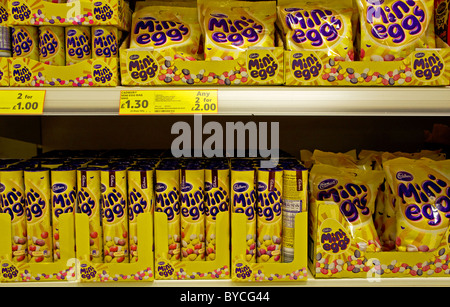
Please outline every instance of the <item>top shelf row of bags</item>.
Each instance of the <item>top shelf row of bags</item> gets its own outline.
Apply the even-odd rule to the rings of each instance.
[[[127,33],[120,49],[120,72],[122,85],[144,86],[149,85],[274,85],[278,84],[295,85],[448,85],[450,81],[449,49],[447,43],[448,5],[447,0],[317,0],[240,1],[231,0],[165,1],[132,1],[133,15],[128,1],[118,0],[68,0],[63,3],[59,0],[10,1],[2,0],[7,2],[7,26],[26,25],[40,26],[44,25],[79,26],[112,25]]]

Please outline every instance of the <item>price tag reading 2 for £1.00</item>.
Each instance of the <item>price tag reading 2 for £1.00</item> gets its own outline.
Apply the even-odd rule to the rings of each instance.
[[[0,90],[0,114],[11,115],[41,115],[43,112],[46,90]]]
[[[121,92],[119,115],[130,115],[169,114],[210,114],[218,112],[218,97],[217,90],[145,90],[131,91],[125,90]]]

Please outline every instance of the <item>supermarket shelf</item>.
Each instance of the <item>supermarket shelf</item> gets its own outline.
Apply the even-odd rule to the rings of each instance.
[[[234,287],[324,287],[450,287],[450,278],[442,277],[438,277],[398,278],[358,279],[314,279],[309,272],[308,280],[304,282],[233,282],[230,280],[156,280],[152,282],[125,282],[103,283],[56,282],[27,282],[5,283],[0,283],[0,287],[71,287],[164,287],[211,287],[220,288],[225,287],[229,288]]]
[[[450,116],[450,87],[367,88],[311,87],[286,87],[280,86],[260,87],[246,87],[218,88],[219,115],[282,115],[347,116]],[[140,88],[126,87],[104,88],[45,88],[46,94],[44,109],[44,115],[118,115],[121,90],[173,90],[177,89],[192,90],[207,89],[196,87],[166,87]],[[35,90],[35,88],[4,88],[3,90]]]

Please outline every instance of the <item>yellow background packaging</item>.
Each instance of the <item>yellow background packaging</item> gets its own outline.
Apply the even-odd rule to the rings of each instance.
[[[94,26],[91,31],[92,37],[92,58],[101,57],[113,57],[118,58],[119,48],[119,32],[118,28],[111,26]]]
[[[66,66],[60,66],[48,65],[26,58],[15,57],[8,58],[8,62],[10,86],[15,87],[68,87],[72,87],[76,86],[81,87],[91,87],[104,86],[109,87],[118,85],[118,61],[114,58],[99,58],[86,60],[74,65]]]
[[[41,0],[30,1],[26,0],[20,0],[18,1],[11,1],[8,7],[9,21],[11,25],[31,25],[40,26],[44,25],[53,26],[73,26],[74,23],[85,26],[108,25],[116,26],[124,30],[129,28],[131,21],[131,11],[129,7],[128,1],[116,0],[100,0],[98,1],[84,0],[71,1],[67,4],[52,3],[47,1]]]
[[[0,171],[0,181],[1,212],[6,213],[10,216],[11,221],[12,259],[13,262],[27,262],[27,234],[25,194],[24,185],[24,177],[23,170],[8,169]]]
[[[4,57],[0,57],[0,86],[9,86],[9,63],[8,58]]]
[[[35,262],[13,262],[9,259],[12,247],[12,243],[10,239],[12,234],[12,227],[10,215],[6,213],[0,213],[0,232],[3,236],[0,236],[0,264],[2,268],[2,273],[0,276],[0,282],[40,282],[53,281],[64,282],[76,280],[76,273],[75,269],[76,265],[75,252],[74,222],[73,213],[60,215],[60,243],[61,261],[49,263]]]
[[[198,0],[199,10],[199,16],[204,38],[205,60],[231,60],[236,59],[250,47],[275,47],[275,35],[276,5],[275,1],[256,2],[236,1],[206,1]]]
[[[130,262],[137,262],[139,253],[139,240],[137,230],[137,217],[141,214],[147,212],[153,213],[155,200],[153,179],[154,173],[153,169],[147,169],[138,167],[138,168],[127,170],[128,182],[129,217],[129,233],[130,255]]]
[[[59,217],[65,213],[74,214],[77,203],[77,174],[75,168],[69,167],[62,167],[51,170],[51,193],[52,215],[53,239],[53,257],[54,261],[58,261],[61,257],[60,253],[59,230]]]
[[[211,261],[215,260],[216,254],[216,239],[217,233],[222,231],[221,229],[217,229],[216,223],[217,215],[221,212],[229,212],[230,189],[229,188],[230,172],[228,168],[216,168],[212,167],[205,169],[205,215],[206,223],[205,221],[206,235],[206,260]]]
[[[282,209],[283,187],[283,172],[282,168],[266,169],[259,168],[257,172],[257,202],[256,206],[257,218],[257,262],[265,263],[266,262],[281,262],[282,232]]]
[[[66,61],[66,65],[72,65],[84,61],[84,60],[92,58],[91,39],[91,28],[87,26],[74,26],[70,27],[65,27],[65,39]]]
[[[450,199],[446,192],[447,187],[450,183],[450,160],[436,161],[424,158],[419,160],[404,158],[400,158],[392,159],[383,163],[387,181],[393,192],[395,198],[396,234],[396,250],[401,251],[413,252],[422,251],[433,251],[437,249],[443,239],[447,238],[445,235],[450,225],[447,208],[450,203]]]
[[[361,18],[361,56],[363,61],[383,61],[402,60],[408,56],[418,48],[435,48],[436,46],[434,31],[434,0],[426,0],[402,1],[400,6],[397,1],[392,0],[388,0],[381,2],[368,2],[364,0],[358,0],[357,3]]]
[[[127,175],[126,169],[114,168],[100,171],[101,180],[102,214],[103,239],[104,251],[104,263],[114,262],[121,263],[129,263],[129,257],[128,222]]]
[[[166,250],[167,256],[169,260],[180,260],[181,253],[180,246],[181,239],[180,220],[180,202],[179,197],[180,185],[179,181],[180,175],[180,170],[176,168],[174,169],[156,169],[156,180],[155,193],[156,197],[155,208],[155,212],[162,212],[167,215],[168,239],[168,245]]]
[[[47,169],[33,169],[24,171],[24,177],[27,212],[27,230],[28,240],[29,262],[52,262],[53,258],[52,231],[51,217],[52,218],[50,178],[50,171]]]
[[[139,49],[127,49],[127,42],[121,46],[120,55],[120,60],[122,84],[127,86],[178,85],[189,86],[193,85],[197,86],[246,85],[278,85],[284,83],[284,56],[282,47],[249,49],[240,54],[239,58],[233,60],[215,61],[178,61],[171,57],[165,57],[156,51],[143,50]]]
[[[22,57],[29,58],[34,60],[39,61],[39,49],[38,28],[31,26],[14,26],[11,31],[12,35],[11,37],[12,45],[13,57]]]
[[[39,29],[39,58],[40,62],[51,65],[63,66],[66,65],[65,40],[65,31],[63,27],[51,26],[40,26]]]
[[[169,56],[175,59],[186,60],[194,60],[199,59],[197,54],[199,49],[201,33],[197,15],[197,8],[180,5],[176,5],[170,6],[170,2],[164,6],[148,6],[136,11],[132,17],[130,48],[152,48],[164,56]]]
[[[277,22],[282,30],[285,47],[286,50],[301,51],[321,51],[336,60],[338,59],[349,61],[353,60],[354,51],[353,48],[353,40],[354,36],[352,28],[352,18],[354,11],[352,4],[352,0],[311,1],[299,0],[283,0],[277,2],[277,6],[278,18]]]
[[[246,216],[242,213],[235,213],[232,217],[232,236],[231,241],[232,247],[232,260],[231,277],[233,282],[247,282],[251,281],[262,282],[303,282],[307,280],[308,273],[307,268],[308,263],[307,256],[307,224],[308,212],[299,212],[295,218],[295,231],[294,235],[296,239],[296,243],[294,247],[294,258],[292,262],[288,263],[258,263],[248,261],[246,255],[248,247],[246,243]]]
[[[89,240],[89,260],[95,263],[103,263],[103,231],[101,221],[101,202],[100,179],[100,170],[91,168],[92,169],[77,169],[77,192],[78,208],[77,212],[84,214],[88,217],[89,230],[88,234]]]
[[[411,86],[441,86],[450,84],[450,49],[447,48],[443,49],[427,49],[417,50],[407,55],[403,60],[378,62],[370,61],[355,61],[351,62],[335,61],[335,59],[322,52],[299,51],[285,51],[285,85],[294,86]]]
[[[181,256],[182,261],[205,261],[205,229],[204,196],[204,169],[200,166],[191,168],[188,166],[180,170],[180,211],[181,233]]]
[[[316,231],[310,233],[309,240],[309,268],[315,278],[362,278],[376,282],[381,278],[426,277],[450,277],[447,261],[449,257],[449,247],[446,239],[442,240],[434,251],[422,252],[401,252],[397,251],[379,252],[365,252],[358,249],[356,242],[352,239],[351,232],[337,207],[328,205],[323,202],[318,202],[315,212],[309,212]],[[335,243],[340,249],[336,252],[332,252],[326,241],[322,241],[323,236],[331,236],[333,233],[337,239]],[[445,237],[449,235],[448,228]]]
[[[247,169],[231,169],[231,179],[230,183],[231,191],[230,197],[231,215],[232,222],[236,213],[243,213],[247,217],[245,234],[246,234],[247,253],[245,257],[248,262],[256,262],[256,203],[257,199],[255,183],[255,169],[251,168]],[[237,231],[233,227],[232,232]]]
[[[230,240],[229,233],[230,225],[228,212],[220,212],[216,217],[216,228],[224,231],[217,232],[216,239],[216,256],[214,260],[208,261],[181,261],[181,259],[170,258],[170,256],[167,252],[167,245],[169,244],[168,225],[167,215],[163,212],[155,212],[155,279],[160,280],[182,280],[205,279],[215,280],[216,279],[229,279],[231,275],[230,268]]]
[[[374,213],[375,199],[378,189],[384,178],[382,171],[377,171],[341,168],[323,164],[315,164],[311,170],[310,177],[310,186],[311,194],[310,198],[312,211],[317,212],[317,203],[322,201],[330,205],[338,207],[346,222],[351,232],[352,239],[354,240],[361,251],[381,251],[381,245],[372,218]],[[343,190],[338,188],[343,186]],[[311,225],[315,230],[315,225]]]

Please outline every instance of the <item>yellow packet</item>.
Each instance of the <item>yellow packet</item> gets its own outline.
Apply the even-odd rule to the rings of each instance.
[[[31,26],[14,26],[11,31],[12,51],[13,57],[24,57],[39,61],[39,47],[38,28]]]
[[[64,27],[54,26],[39,26],[39,56],[40,62],[50,65],[61,66],[65,66],[66,62],[65,57],[65,32]]]
[[[65,28],[65,38],[66,60],[66,65],[72,65],[83,61],[92,58],[91,41],[91,27],[87,26],[69,26]]]
[[[316,1],[306,0],[279,0],[277,8],[278,16],[278,22],[283,32],[285,45],[286,50],[295,50],[318,51],[323,52],[337,60],[344,60],[349,61],[354,59],[352,18],[354,12],[352,0],[320,0]]]
[[[155,212],[162,212],[166,213],[168,222],[168,256],[169,260],[180,260],[181,251],[180,248],[180,238],[181,234],[180,227],[180,203],[179,199],[180,185],[179,181],[180,173],[180,169],[176,166],[159,165],[156,171],[156,177],[155,194],[156,198],[155,207]]]
[[[157,51],[165,57],[170,57],[173,59],[192,60],[196,60],[197,55],[200,44],[201,31],[197,14],[197,9],[193,7],[178,7],[166,5],[168,6],[153,6],[145,7],[133,13],[132,20],[130,48],[152,48]]]
[[[26,212],[24,184],[24,175],[23,170],[19,170],[14,168],[12,169],[5,169],[0,171],[0,212],[7,213],[11,216],[12,256],[13,262],[27,262],[27,225],[26,221],[27,217]]]
[[[431,48],[435,47],[435,39],[434,34],[430,27],[433,27],[434,21],[434,0],[357,0],[359,10],[361,23],[361,41],[360,52],[361,60],[368,61],[385,61],[402,60],[407,57],[417,48]]]
[[[50,191],[50,173],[49,169],[28,169],[24,171],[27,218],[28,252],[29,253],[28,262],[52,262],[53,251],[52,240],[51,210]]]
[[[217,231],[221,231],[220,229],[216,229],[216,218],[218,213],[225,212],[229,212],[230,179],[228,166],[223,165],[221,166],[212,166],[205,169],[205,195],[204,199],[205,203],[206,233],[206,261],[214,261],[216,257],[216,235]]]
[[[238,213],[242,213],[247,216],[246,239],[247,248],[246,253],[246,260],[249,262],[256,262],[256,202],[257,198],[255,184],[255,170],[251,167],[236,167],[231,170],[231,180],[230,184],[231,190],[231,195],[230,199],[231,205],[231,216],[233,219],[233,214]]]
[[[311,211],[317,212],[317,201],[323,201],[327,204],[339,206],[340,212],[348,223],[347,227],[358,248],[362,251],[372,251],[376,252],[381,250],[381,245],[373,221],[372,216],[374,212],[375,198],[379,187],[383,180],[383,171],[369,171],[354,169],[340,168],[323,164],[317,164],[311,169],[310,178],[311,200]]]
[[[279,167],[271,169],[258,169],[257,174],[257,223],[257,262],[265,263],[266,262],[276,262],[281,263],[282,233],[283,226],[282,211],[283,185],[283,170]]]
[[[173,7],[196,7],[196,1],[187,0],[185,1],[174,1],[170,0],[170,1],[165,0],[167,1],[145,0],[147,1],[136,1],[135,8],[135,12],[136,12],[144,8],[151,6],[165,6],[169,5]]]
[[[205,41],[204,44],[205,60],[232,60],[237,58],[250,47],[275,47],[276,1],[252,2],[248,1],[216,0],[212,1],[204,0],[198,0],[199,15]]]
[[[92,29],[92,58],[103,57],[118,57],[119,43],[119,31],[117,27],[113,26],[93,26]]]
[[[77,176],[75,168],[68,166],[64,166],[51,170],[51,193],[52,215],[52,219],[53,235],[54,239],[53,244],[53,257],[55,262],[60,259],[59,227],[59,218],[61,214],[70,213],[74,215],[77,198]]]
[[[205,260],[205,225],[204,202],[204,170],[202,166],[192,167],[187,166],[186,168],[182,168],[180,174],[180,209],[181,231],[181,245],[182,261],[201,261]]]
[[[94,263],[103,263],[103,231],[101,223],[101,212],[100,169],[91,167],[92,168],[82,168],[77,170],[77,200],[78,212],[88,215],[89,221],[89,231],[90,253],[90,260]]]
[[[130,254],[130,262],[138,262],[138,245],[137,220],[138,215],[145,212],[153,212],[154,201],[155,201],[153,186],[153,169],[145,167],[137,167],[128,169],[128,188],[129,210],[129,232]]]
[[[104,254],[104,263],[129,263],[129,258],[128,222],[127,173],[125,168],[121,167],[113,167],[101,171],[101,185],[103,234]]]
[[[435,250],[440,244],[442,240],[448,241],[444,236],[450,224],[450,160],[435,161],[424,158],[417,160],[400,157],[401,158],[392,159],[383,163],[384,168],[387,180],[395,196],[396,202],[396,216],[397,222],[396,245],[397,251],[419,251],[423,252]]]
[[[311,158],[314,164],[325,164],[334,166],[338,167],[351,168],[358,168],[356,158],[356,154],[352,151],[345,153],[341,153],[327,152],[319,150],[314,150],[313,154]]]

